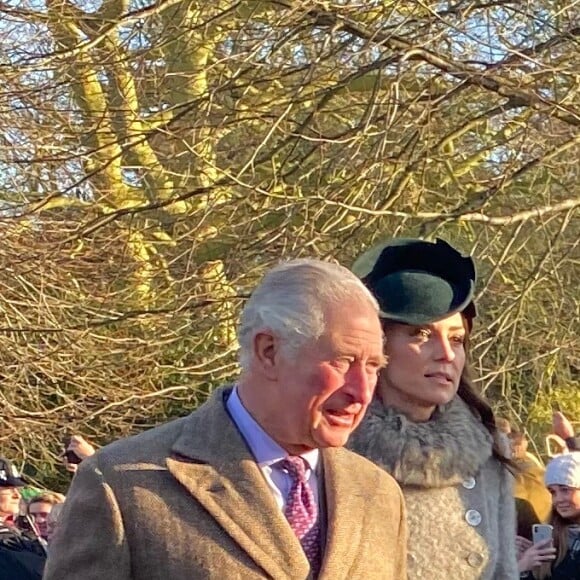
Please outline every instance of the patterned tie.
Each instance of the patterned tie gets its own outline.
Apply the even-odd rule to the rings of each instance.
[[[284,513],[291,527],[299,540],[310,563],[312,572],[316,576],[320,570],[321,560],[320,525],[318,519],[318,508],[311,488],[306,478],[306,468],[304,459],[299,456],[290,456],[281,462],[281,466],[287,470],[292,479],[292,485],[288,496]]]

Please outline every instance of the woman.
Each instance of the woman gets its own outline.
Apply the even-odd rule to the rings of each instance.
[[[552,497],[552,510],[549,522],[553,527],[553,543],[555,550],[554,556],[541,545],[534,546],[525,552],[520,561],[520,569],[527,572],[522,578],[542,580],[580,580],[580,452],[574,452],[555,457],[547,466],[545,476],[545,483]],[[553,563],[541,564],[541,561],[554,560]]]
[[[379,256],[365,268],[365,257],[354,266],[380,303],[386,341],[387,367],[381,372],[376,395],[362,424],[351,438],[350,447],[387,470],[399,482],[406,499],[409,529],[409,579],[481,579],[498,580],[518,578],[515,544],[515,514],[510,463],[502,451],[491,408],[475,391],[469,376],[468,361],[469,335],[476,312],[472,300],[475,282],[475,270],[471,258],[464,257],[444,241],[396,240],[382,249]]]

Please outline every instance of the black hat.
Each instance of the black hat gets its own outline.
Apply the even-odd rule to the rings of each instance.
[[[21,477],[18,471],[11,462],[4,458],[0,458],[0,487],[22,487],[28,485]]]
[[[417,325],[427,324],[440,320],[458,312],[464,313],[470,325],[477,312],[472,301],[475,287],[476,273],[472,257],[462,255],[446,242],[440,239],[430,242],[417,239],[408,239],[400,238],[375,247],[363,254],[354,264],[353,271],[359,276],[374,295],[379,303],[381,317],[403,323]]]

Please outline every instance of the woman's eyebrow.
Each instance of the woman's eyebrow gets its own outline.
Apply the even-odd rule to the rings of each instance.
[[[455,326],[448,328],[448,331],[454,331],[452,332],[459,331],[463,331],[465,330],[463,326],[457,325],[459,326]]]

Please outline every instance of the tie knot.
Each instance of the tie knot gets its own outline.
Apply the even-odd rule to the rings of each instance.
[[[300,456],[289,456],[281,462],[282,467],[287,470],[292,477],[298,480],[302,481],[306,480],[306,463],[304,459]]]

